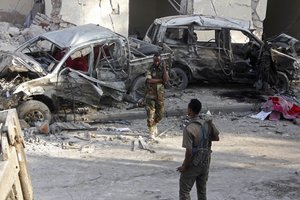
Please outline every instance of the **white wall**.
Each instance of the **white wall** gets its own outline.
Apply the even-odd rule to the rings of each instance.
[[[0,3],[0,11],[9,12],[11,12],[15,11],[23,15],[27,15],[32,8],[34,0],[1,0]]]
[[[63,20],[77,24],[77,25],[89,23],[96,23],[111,29],[126,36],[128,35],[129,21],[129,0],[112,0],[113,7],[117,9],[118,3],[120,7],[119,14],[112,14],[112,9],[110,4],[110,0],[63,0],[62,5],[61,14]],[[265,17],[267,0],[194,0],[194,13],[198,14],[215,15],[226,17],[231,17],[252,21],[252,27],[258,29],[259,35],[262,30],[263,21]],[[45,0],[46,4],[46,14],[50,15],[52,9],[51,0]],[[149,11],[145,4],[144,10]],[[135,12],[133,9],[131,12]]]
[[[211,15],[215,15],[223,17],[229,17],[241,19],[251,21],[252,27],[258,29],[259,35],[262,30],[263,26],[262,22],[265,18],[266,12],[267,0],[194,0],[194,13],[200,14]]]
[[[25,18],[28,14],[32,8],[33,4],[33,0],[1,0],[0,3],[0,21],[10,22],[10,23],[23,25]]]
[[[69,22],[79,25],[90,23],[100,24],[101,25],[117,32],[126,36],[128,35],[129,18],[128,14],[129,6],[129,0],[112,0],[113,8],[117,9],[119,3],[119,14],[112,14],[112,9],[110,4],[110,0],[62,0],[62,8],[60,14],[62,15],[62,19]],[[46,13],[49,17],[52,9],[51,0],[46,0]],[[99,1],[101,3],[99,6]]]

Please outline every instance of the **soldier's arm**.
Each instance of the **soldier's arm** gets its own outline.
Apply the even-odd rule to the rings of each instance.
[[[209,133],[211,137],[211,140],[214,141],[219,141],[219,131],[214,124],[213,122],[212,124],[212,120],[208,120],[207,122],[209,129]]]
[[[190,165],[192,160],[192,149],[190,148],[186,148],[185,154],[185,158],[182,165],[186,167]]]
[[[163,80],[161,79],[153,79],[151,75],[151,72],[149,71],[147,71],[146,76],[146,83],[153,84],[159,83],[163,83]]]
[[[162,83],[163,83],[163,80],[161,79],[154,79],[150,78],[152,79],[146,79],[146,82],[151,84]]]
[[[182,166],[178,167],[177,170],[177,171],[181,172],[181,173],[186,171],[188,168],[188,166],[190,166],[192,159],[192,149],[188,148],[186,148],[185,154],[185,158],[183,162]]]
[[[182,146],[186,149],[185,153],[185,157],[183,162],[181,166],[177,168],[177,171],[182,172],[186,171],[190,165],[192,161],[192,134],[188,132],[187,127],[186,127],[183,132],[183,144]]]
[[[165,83],[169,81],[169,75],[167,70],[167,66],[166,65],[164,61],[163,66],[164,70],[163,68],[164,71],[163,76],[163,83]]]

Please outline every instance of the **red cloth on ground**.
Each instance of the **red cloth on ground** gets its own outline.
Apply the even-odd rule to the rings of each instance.
[[[300,117],[300,107],[293,103],[288,101],[287,99],[282,96],[270,96],[267,101],[263,104],[262,109],[266,111],[277,111],[281,113],[285,119],[294,119]]]

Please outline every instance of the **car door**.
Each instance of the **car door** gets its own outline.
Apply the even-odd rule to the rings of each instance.
[[[259,41],[254,38],[251,34],[245,31],[241,30],[230,30],[230,45],[232,53],[232,61],[231,65],[233,73],[232,77],[234,81],[239,82],[252,83],[257,77],[258,70],[257,65],[260,49],[260,45]]]
[[[63,61],[62,67],[57,76],[57,81],[55,86],[56,90],[55,95],[61,99],[67,101],[84,103],[95,107],[99,106],[100,99],[103,94],[103,90],[96,85],[97,79],[91,78],[88,72],[90,65],[90,60],[93,56],[93,51],[91,46],[87,45],[66,53],[63,57],[62,61]]]
[[[222,29],[215,29],[199,27],[195,26],[193,30],[192,34],[190,34],[190,46],[193,48],[194,54],[192,57],[187,57],[187,59],[193,71],[193,76],[195,79],[212,81],[216,81],[225,80],[230,72],[227,68],[227,66],[230,61],[230,55],[228,49],[225,44],[227,44]]]

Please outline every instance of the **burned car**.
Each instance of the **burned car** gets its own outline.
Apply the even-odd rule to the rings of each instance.
[[[252,84],[259,89],[272,87],[278,91],[287,91],[290,82],[299,78],[298,74],[300,63],[299,41],[293,38],[283,35],[279,38],[264,42],[258,38],[249,30],[250,24],[246,21],[234,19],[199,15],[180,15],[160,18],[156,19],[149,28],[145,36],[144,41],[158,45],[166,45],[174,51],[173,70],[177,78],[173,79],[174,83],[178,88],[182,89],[186,88],[189,82],[196,81],[221,82],[232,82]]]
[[[135,96],[136,90],[136,83],[140,82],[147,68],[152,64],[153,52],[160,51],[159,47],[145,43],[146,42],[126,38],[106,28],[93,24],[88,24],[51,32],[47,32],[28,41],[11,53],[7,52],[2,52],[0,56],[0,74],[2,82],[1,94],[2,100],[2,109],[16,107],[20,118],[24,119],[31,124],[37,121],[51,120],[51,114],[65,107],[69,107],[74,108],[74,106],[87,105],[94,107],[99,107],[103,98],[108,97],[118,101],[122,101],[126,95],[130,95]],[[169,53],[162,54],[162,59],[169,59]],[[143,52],[143,48],[148,50],[147,55]]]

